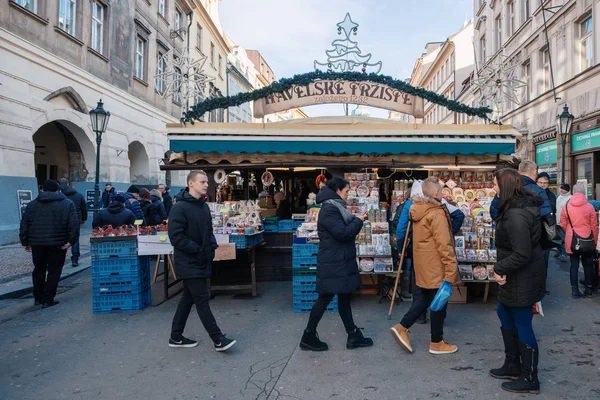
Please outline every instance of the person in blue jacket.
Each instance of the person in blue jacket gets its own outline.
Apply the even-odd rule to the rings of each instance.
[[[132,211],[136,219],[136,220],[140,220],[145,221],[143,211],[141,205],[139,201],[139,197],[140,189],[136,185],[132,185],[128,188],[127,192],[121,193],[124,196],[126,200],[125,204],[126,208]]]
[[[525,189],[531,191],[542,198],[543,202],[542,206],[540,208],[540,215],[543,217],[552,213],[552,209],[547,195],[544,189],[538,186],[536,182],[537,172],[537,166],[535,162],[526,159],[525,161],[521,162],[518,168]],[[493,220],[497,219],[499,215],[499,199],[496,194],[490,206],[490,214]]]
[[[396,236],[398,251],[401,252],[405,237],[407,233],[409,218],[409,212],[412,205],[412,200],[408,199],[403,206],[396,230]],[[452,231],[455,235],[459,232],[464,221],[465,215],[460,209],[452,205],[445,200],[441,200],[445,204],[450,214],[452,226]],[[402,272],[401,293],[408,292],[408,288],[414,279],[414,274],[412,274],[412,259],[405,256],[405,261],[402,267]],[[411,196],[423,196],[422,187],[422,181],[416,181],[411,188]],[[413,283],[413,294],[415,298],[421,295],[420,289]],[[416,322],[423,324],[427,323],[427,311]]]

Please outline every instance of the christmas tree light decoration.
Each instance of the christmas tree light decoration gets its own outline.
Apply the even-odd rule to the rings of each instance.
[[[519,62],[510,63],[506,57],[500,54],[493,62],[483,67],[478,73],[478,78],[474,79],[473,83],[479,90],[479,98],[480,104],[491,108],[493,112],[492,119],[501,120],[505,109],[510,109],[512,105],[520,106],[526,101],[526,95],[527,83],[521,79],[525,74],[522,66]]]
[[[182,105],[187,107],[190,100],[202,100],[206,98],[205,91],[206,83],[216,78],[205,74],[203,70],[204,65],[208,57],[203,55],[199,58],[194,58],[190,56],[188,49],[172,49],[164,54],[158,61],[159,65],[162,62],[165,67],[162,72],[155,75],[155,82],[163,81],[164,85],[164,89],[160,95],[165,99],[171,96],[178,98]]]
[[[370,63],[372,55],[370,53],[363,55],[356,42],[350,39],[350,35],[357,35],[359,25],[352,20],[350,14],[347,13],[344,20],[337,24],[338,35],[344,34],[345,38],[336,40],[332,42],[333,50],[326,50],[327,58],[327,62],[323,63],[315,60],[314,65],[315,70],[319,70],[319,67],[326,67],[328,72],[338,71],[343,72],[351,71],[360,66],[363,73],[367,73],[367,67],[371,73],[380,73],[382,66],[382,62]]]

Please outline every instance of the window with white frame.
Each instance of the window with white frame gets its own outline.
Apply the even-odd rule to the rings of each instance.
[[[525,93],[525,102],[529,102],[531,99],[531,65],[529,60],[527,60],[523,65],[523,75],[524,75],[522,79],[526,84]]]
[[[105,12],[105,6],[101,3],[95,0],[92,4],[92,11],[91,44],[91,48],[101,54],[103,53],[104,49],[104,45],[103,36],[104,32]]]
[[[37,5],[38,1],[36,0],[15,0],[16,4],[17,4],[26,9],[34,13],[37,13],[38,3]]]
[[[141,80],[145,80],[145,68],[146,40],[142,37],[138,35],[136,38],[135,57],[135,77]]]
[[[509,1],[507,4],[507,30],[506,35],[507,37],[511,37],[514,33],[515,29],[515,19],[514,4],[514,0],[513,1]]]
[[[60,0],[59,7],[59,11],[58,26],[59,28],[73,36],[75,36],[76,12],[76,0]]]
[[[165,17],[166,15],[166,0],[158,0],[158,12],[161,16]]]
[[[541,51],[542,77],[542,84],[544,92],[551,88],[551,79],[550,60],[550,56],[549,49],[547,48]]]
[[[179,31],[181,29],[182,17],[182,12],[178,9],[176,8],[175,12],[174,29],[175,31]]]
[[[523,22],[526,22],[531,16],[531,9],[530,0],[523,0]]]
[[[174,89],[176,89],[174,93],[173,94],[173,102],[180,105],[182,104],[181,84],[179,86]],[[182,74],[180,69],[176,67],[174,70],[175,70],[175,82],[182,82]]]
[[[218,60],[218,74],[222,79],[222,57],[219,53]]]
[[[202,27],[199,25],[197,25],[196,38],[196,46],[201,52],[202,50]]]
[[[502,17],[501,12],[495,19],[495,51],[501,50],[500,49],[502,45]]]
[[[213,68],[215,67],[215,46],[211,41],[210,50],[210,63]]]
[[[486,49],[486,39],[485,35],[482,35],[479,41],[481,63],[485,63],[487,58]]]
[[[163,94],[165,90],[165,74],[167,67],[166,62],[163,51],[159,51],[157,54],[157,70],[155,86],[158,93]]]
[[[592,16],[590,16],[579,24],[580,32],[579,50],[580,54],[580,71],[583,71],[590,67],[594,65],[593,36],[593,23]]]

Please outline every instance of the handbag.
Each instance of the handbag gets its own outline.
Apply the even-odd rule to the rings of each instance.
[[[542,217],[541,216],[542,232],[540,239],[540,243],[543,249],[547,250],[560,247],[562,239],[560,232],[556,223],[556,216],[552,213]]]
[[[583,238],[578,235],[575,231],[572,224],[569,213],[568,208],[569,201],[565,206],[568,219],[570,225],[572,230],[572,238],[571,249],[574,254],[593,254],[596,250],[593,233],[593,231],[588,238]]]

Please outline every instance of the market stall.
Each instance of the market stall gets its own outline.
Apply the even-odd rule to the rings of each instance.
[[[297,197],[294,183],[298,176],[313,182],[317,175],[345,175],[352,183],[354,192],[349,207],[366,207],[372,212],[357,245],[361,270],[366,275],[393,273],[395,266],[390,262],[392,241],[387,222],[412,181],[436,174],[440,175],[452,200],[459,204],[462,199],[448,184],[448,178],[457,177],[455,189],[463,189],[463,197],[472,190],[484,190],[485,198],[475,191],[476,199],[484,209],[491,186],[484,181],[479,189],[467,181],[470,175],[492,171],[503,165],[511,165],[519,133],[510,126],[482,125],[408,125],[386,120],[355,117],[322,117],[268,124],[201,124],[168,127],[170,150],[164,160],[163,170],[180,170],[201,169],[207,171],[210,177],[214,170],[223,170],[247,177],[242,184],[241,191],[250,195],[250,176],[261,177],[267,172],[273,175],[274,184],[268,185],[255,178],[256,194],[267,193],[267,197],[257,198],[260,208],[272,212],[261,216],[268,231],[275,225],[263,220],[273,216],[272,197],[274,192],[283,192],[294,204]],[[277,258],[285,265],[271,266],[263,265],[267,253],[260,249],[257,254],[257,273],[260,278],[262,268],[272,272],[263,276],[290,280],[293,276],[293,233],[271,232],[275,244],[271,246],[267,231],[263,233],[266,243],[265,248],[278,248]],[[381,201],[378,191],[381,186],[386,192],[386,201]],[[296,213],[300,216],[307,214],[308,204],[303,213]],[[464,197],[465,213],[468,201]],[[477,225],[475,218],[471,226]]]

